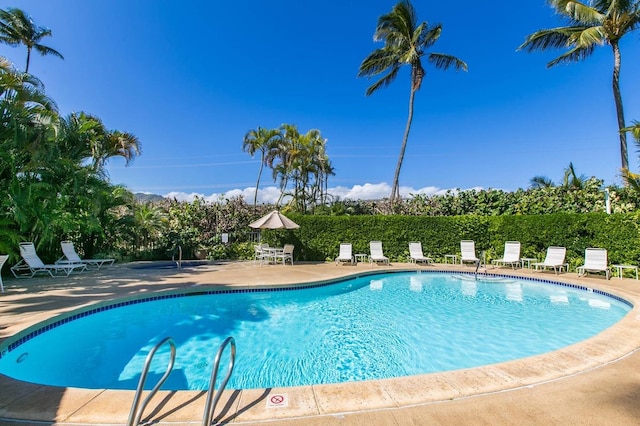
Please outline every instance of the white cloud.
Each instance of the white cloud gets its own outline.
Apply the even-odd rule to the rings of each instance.
[[[193,192],[189,193],[176,191],[170,192],[162,196],[173,199],[174,198],[180,201],[186,201],[191,202],[197,197],[202,198],[208,202],[215,202],[239,196],[243,197],[247,203],[253,203],[255,188],[247,188],[243,189],[235,189],[227,191],[223,193],[212,193],[208,195],[201,193]],[[258,194],[258,203],[275,204],[280,196],[280,190],[276,187],[273,186],[259,189]]]
[[[329,194],[342,200],[348,199],[355,200],[376,200],[389,197],[391,190],[391,186],[384,182],[375,184],[367,183],[360,185],[355,185],[350,188],[339,186],[328,189]],[[200,193],[170,192],[164,195],[164,197],[171,198],[175,198],[180,201],[192,201],[197,196],[209,202],[216,202],[224,199],[238,196],[242,196],[247,203],[253,203],[255,188],[254,187],[242,189],[235,189],[221,193],[214,193],[207,195]],[[432,195],[445,193],[449,190],[430,186],[416,189],[411,187],[401,186],[400,189],[401,196],[407,198],[414,194]],[[277,202],[280,195],[280,188],[273,186],[260,188],[258,192],[258,203],[273,204]],[[476,187],[470,189],[480,190],[484,188]],[[452,189],[453,192],[457,192],[457,189]]]

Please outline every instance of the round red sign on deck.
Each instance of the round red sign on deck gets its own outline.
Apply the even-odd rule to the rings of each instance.
[[[288,399],[286,394],[272,394],[267,400],[267,408],[282,407],[287,407],[288,405]]]

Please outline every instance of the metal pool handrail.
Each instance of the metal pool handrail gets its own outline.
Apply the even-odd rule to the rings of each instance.
[[[210,426],[213,418],[215,408],[222,393],[225,388],[234,368],[236,349],[235,339],[231,336],[228,336],[220,346],[215,358],[207,396],[205,408],[203,417],[202,426]],[[214,395],[215,385],[219,368],[220,360],[225,347],[230,344],[230,360],[227,373],[220,387]]]
[[[477,281],[478,272],[483,262],[484,263],[485,273],[486,274],[487,273],[486,260],[486,252],[482,250],[480,258],[476,261],[475,278]]]
[[[177,245],[177,246],[173,251],[172,257],[172,261],[176,263],[177,267],[177,269],[181,269],[182,261],[182,249],[181,245]],[[176,262],[175,257],[177,251],[178,255],[178,259]]]
[[[127,426],[137,426],[140,422],[144,410],[149,402],[166,380],[171,372],[175,362],[176,352],[176,348],[174,340],[170,337],[167,337],[154,346],[147,356],[144,366],[134,398],[128,420],[127,421]],[[140,399],[148,373],[152,359],[159,348],[168,342],[171,352],[169,364],[166,371],[145,399],[140,406]]]

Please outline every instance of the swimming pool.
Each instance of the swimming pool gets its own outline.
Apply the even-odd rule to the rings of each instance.
[[[472,280],[470,276],[432,273],[392,273],[351,279],[332,284],[293,289],[181,293],[119,303],[72,315],[70,320],[50,324],[45,327],[3,346],[0,372],[16,379],[44,384],[93,388],[134,389],[148,349],[167,335],[173,336],[178,346],[176,366],[165,389],[203,389],[207,384],[215,351],[226,336],[233,335],[238,345],[236,369],[228,387],[237,388],[276,387],[318,383],[331,383],[393,377],[478,366],[551,351],[588,338],[618,321],[631,308],[622,301],[572,286],[506,278],[500,281]],[[167,352],[161,352],[151,371],[161,375],[166,365]]]

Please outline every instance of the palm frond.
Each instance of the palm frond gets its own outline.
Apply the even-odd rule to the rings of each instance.
[[[534,176],[530,181],[530,187],[533,188],[547,188],[552,187],[554,186],[553,182],[550,178],[543,176],[537,175],[539,176]]]
[[[399,66],[395,66],[390,69],[386,75],[377,81],[369,87],[366,91],[366,96],[369,96],[379,89],[387,86],[391,84],[396,78],[400,68]]]
[[[434,45],[439,38],[442,32],[442,24],[437,24],[430,27],[425,23],[423,23],[427,29],[425,30],[421,30],[418,34],[417,30],[415,35],[416,37],[415,43],[423,50],[427,49]]]
[[[582,60],[588,57],[592,54],[595,49],[595,45],[588,46],[590,47],[580,48],[576,47],[561,55],[548,63],[546,67],[550,68],[556,65],[566,63],[577,62]]]
[[[52,55],[61,59],[64,59],[63,55],[54,49],[46,46],[40,45],[35,45],[34,48],[37,51],[42,55]]]
[[[575,37],[575,33],[585,31],[583,30],[589,27],[582,26],[578,27],[565,27],[567,26],[541,30],[529,35],[521,45],[516,50],[525,50],[529,52],[540,50],[563,48],[569,47],[571,39]]]
[[[429,62],[439,69],[445,70],[453,66],[456,70],[460,70],[467,71],[468,67],[466,63],[460,59],[454,56],[440,53],[431,53],[428,57]]]
[[[603,13],[610,14],[616,12],[625,14],[626,13],[632,13],[638,10],[639,5],[638,5],[637,1],[631,0],[592,0],[592,7]]]
[[[575,23],[595,25],[600,23],[604,20],[606,11],[604,11],[600,8],[591,6],[582,2],[571,0],[553,0],[549,2],[555,8],[558,13],[568,17],[571,21]]]
[[[398,52],[386,47],[384,48],[375,50],[368,57],[364,59],[359,69],[358,77],[368,76],[368,77],[377,75],[382,73],[399,62]]]
[[[575,46],[584,48],[596,45],[596,44],[601,46],[605,44],[607,39],[606,35],[602,26],[595,26],[593,27],[587,28],[582,31],[574,33],[571,39],[571,44]]]
[[[622,169],[621,173],[624,180],[629,186],[630,187],[636,191],[640,191],[640,174],[637,174],[632,172],[627,169]]]
[[[391,12],[385,15],[380,16],[374,37],[374,41],[384,41],[388,44],[394,45],[403,39],[410,39],[412,35],[412,29],[416,27],[417,23],[416,13],[412,5],[409,1],[403,0],[394,6]]]
[[[639,145],[639,153],[640,151],[640,122],[638,121],[633,121],[633,125],[622,129],[623,130],[621,131],[630,132],[635,139],[637,144]]]

